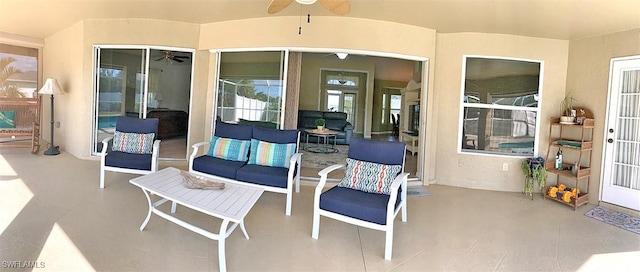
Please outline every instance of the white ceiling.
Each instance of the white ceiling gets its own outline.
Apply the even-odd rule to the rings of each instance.
[[[397,22],[433,29],[440,33],[473,32],[496,33],[569,40],[573,40],[633,29],[640,28],[640,0],[351,0],[351,12],[344,16]],[[202,24],[221,21],[274,16],[298,16],[301,11],[300,5],[295,2],[278,14],[268,15],[266,11],[270,0],[8,0],[0,0],[0,32],[40,38],[45,38],[84,19],[129,18],[149,18]],[[313,16],[336,16],[323,9],[319,3],[301,8],[304,15],[308,12]]]

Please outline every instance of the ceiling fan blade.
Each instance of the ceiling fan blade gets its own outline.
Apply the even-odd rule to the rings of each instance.
[[[320,2],[325,8],[334,13],[338,15],[343,15],[347,14],[350,10],[350,4],[348,0],[320,0]]]
[[[174,58],[183,58],[188,59],[191,57],[187,56],[174,56]]]
[[[164,55],[163,57],[161,57],[155,60],[155,61],[159,61],[165,59]]]
[[[273,14],[277,13],[281,11],[291,4],[294,1],[292,0],[272,0],[269,5],[267,10],[268,14]]]
[[[174,57],[173,59],[172,57],[172,60],[177,62],[180,63],[185,62],[183,60],[179,59]]]

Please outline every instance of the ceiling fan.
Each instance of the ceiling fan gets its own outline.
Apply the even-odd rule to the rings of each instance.
[[[162,56],[154,61],[159,61],[163,60],[168,61],[174,61],[180,63],[184,62],[185,61],[181,59],[188,59],[191,57],[187,56],[182,56],[174,55],[172,51],[168,51],[164,50],[166,51],[160,51],[162,52]]]
[[[319,0],[320,3],[327,9],[333,13],[339,15],[343,15],[347,14],[350,10],[350,4],[348,0]],[[269,5],[268,10],[268,14],[273,14],[277,13],[281,11],[291,4],[294,0],[276,0],[272,0]],[[298,3],[302,5],[309,5],[314,4],[317,0],[295,0]]]

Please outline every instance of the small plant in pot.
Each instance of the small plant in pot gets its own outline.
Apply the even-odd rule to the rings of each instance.
[[[317,127],[317,129],[321,131],[324,130],[325,122],[326,122],[325,119],[321,118],[319,118],[315,120],[315,124]]]
[[[568,93],[561,102],[561,113],[560,122],[565,123],[572,123],[575,121],[576,113],[574,109],[573,108],[573,103],[576,99],[572,97],[570,93]]]
[[[543,190],[546,179],[548,174],[544,166],[544,159],[540,157],[536,158],[532,158],[526,159],[522,161],[521,168],[525,176],[525,180],[524,193],[529,195],[533,200],[534,182],[536,186],[537,185],[541,193],[544,194]]]

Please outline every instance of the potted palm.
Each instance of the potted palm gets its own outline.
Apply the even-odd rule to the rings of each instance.
[[[524,193],[528,194],[533,200],[534,181],[543,195],[544,194],[543,190],[546,179],[548,174],[544,166],[544,162],[543,158],[539,157],[537,158],[532,158],[526,159],[522,161],[521,168],[525,176],[525,180]]]
[[[319,118],[315,120],[315,125],[317,126],[317,130],[321,131],[324,130],[324,126],[326,121],[323,118]]]
[[[574,123],[576,115],[575,117],[575,111],[573,108],[573,102],[576,99],[572,97],[570,93],[568,93],[561,102],[561,113],[560,122],[563,123]]]

